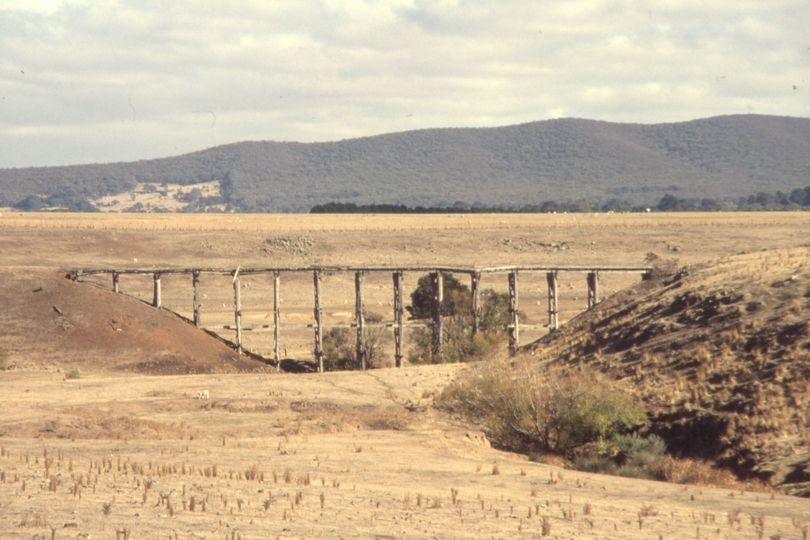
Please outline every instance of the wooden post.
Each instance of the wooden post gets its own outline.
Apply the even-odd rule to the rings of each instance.
[[[433,288],[432,317],[433,315],[433,353],[436,355],[441,354],[443,334],[442,321],[443,297],[443,277],[440,271],[431,273]]]
[[[276,363],[277,371],[280,371],[280,343],[279,339],[280,335],[280,273],[276,270],[274,273],[274,356]]]
[[[315,323],[315,357],[317,365],[317,369],[320,374],[324,371],[323,358],[322,323],[321,292],[321,271],[316,269],[313,273],[315,296],[315,305],[314,309]]]
[[[236,341],[237,351],[241,356],[242,350],[242,338],[241,315],[240,281],[236,272],[233,279],[234,297],[234,311],[236,331]]]
[[[112,280],[113,290],[115,293],[119,293],[119,273],[117,272],[113,272],[112,275]]]
[[[192,275],[193,289],[193,321],[196,327],[201,327],[201,314],[200,291],[200,271],[193,271]]]
[[[480,318],[481,314],[480,297],[480,280],[481,276],[480,272],[474,272],[471,277],[472,306],[473,314],[473,335],[477,335],[480,330]]]
[[[551,332],[558,328],[558,307],[557,284],[557,271],[547,272],[548,292],[548,300],[549,328]]]
[[[364,273],[358,270],[355,274],[356,310],[356,325],[357,329],[356,346],[356,355],[359,366],[361,370],[366,370],[366,350],[364,324]]]
[[[393,272],[394,290],[394,326],[395,348],[395,363],[396,367],[402,367],[403,353],[404,324],[403,319],[403,274],[401,271]]]
[[[156,308],[161,308],[161,277],[159,273],[155,272],[153,275],[154,281],[153,306]]]
[[[509,330],[509,350],[511,355],[516,355],[519,345],[519,323],[518,300],[518,271],[513,271],[508,274],[510,304],[509,305],[510,320],[511,322]]]
[[[588,310],[593,309],[599,301],[598,296],[598,271],[594,271],[587,274],[588,294]]]

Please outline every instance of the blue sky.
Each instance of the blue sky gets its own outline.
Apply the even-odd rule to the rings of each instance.
[[[613,0],[530,1],[522,0],[263,0],[201,1],[125,0],[0,0],[0,168],[126,161],[175,155],[242,140],[326,141],[433,127],[490,127],[563,117],[642,123],[674,122],[725,114],[752,113],[810,117],[810,4],[805,0]]]

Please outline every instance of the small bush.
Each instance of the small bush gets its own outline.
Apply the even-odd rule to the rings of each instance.
[[[614,388],[590,372],[565,374],[558,371],[541,374],[537,367],[528,362],[516,363],[501,361],[491,361],[470,370],[463,378],[446,388],[441,397],[441,402],[451,409],[458,411],[484,426],[493,442],[500,447],[520,451],[545,451],[564,454],[593,441],[607,440],[641,422],[646,417],[643,408],[631,395]]]
[[[655,479],[653,475],[647,470],[630,466],[619,467],[614,473],[606,473],[611,474],[622,477],[629,478],[651,480]]]
[[[621,464],[627,464],[634,467],[643,468],[664,456],[666,449],[666,444],[658,435],[651,435],[647,437],[643,437],[636,433],[629,434],[618,434],[611,439],[607,443],[610,447],[611,453],[616,461]]]
[[[575,469],[580,471],[599,474],[615,475],[618,469],[617,465],[609,458],[598,456],[593,457],[581,457],[576,459],[573,464]]]
[[[68,370],[65,374],[65,378],[68,379],[78,379],[82,377],[78,368],[73,367]]]
[[[679,484],[686,484],[703,485],[726,488],[735,488],[740,484],[729,470],[714,468],[707,462],[684,459],[675,459],[668,456],[650,465],[649,470],[650,474],[656,479]]]
[[[360,369],[356,348],[356,330],[348,328],[332,328],[323,337],[324,369],[327,371]],[[366,367],[371,369],[381,367],[385,356],[384,346],[387,336],[384,328],[365,328]],[[366,322],[373,324],[382,322],[383,317],[375,313],[367,313],[365,317]]]
[[[623,433],[617,433],[608,439],[578,449],[578,456],[574,462],[574,467],[579,470],[642,479],[655,479],[652,469],[665,459],[666,444],[660,437],[653,435],[645,438],[634,432],[629,434]]]

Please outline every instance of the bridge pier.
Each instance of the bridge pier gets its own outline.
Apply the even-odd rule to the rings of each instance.
[[[280,288],[280,272],[274,270],[274,289],[273,287],[274,295],[274,358],[276,363],[277,371],[280,371],[280,364],[281,360],[280,355]]]
[[[356,317],[356,328],[357,332],[356,343],[356,355],[359,367],[363,372],[366,368],[366,354],[365,331],[364,308],[364,273],[358,270],[355,274]]]
[[[441,271],[434,271],[431,275],[433,290],[432,315],[433,321],[433,351],[434,355],[440,355],[442,348],[443,334],[442,321],[443,299],[443,277]]]
[[[587,274],[588,296],[587,310],[593,309],[599,301],[598,296],[598,291],[599,277],[597,271],[592,271]]]
[[[475,272],[471,274],[472,311],[473,309],[473,336],[477,335],[480,331],[480,319],[481,315],[480,296],[480,280],[481,276],[480,272]]]
[[[153,275],[154,284],[153,289],[153,306],[158,309],[161,308],[162,301],[161,300],[161,274],[158,272],[154,272]]]
[[[558,327],[558,290],[557,271],[554,270],[546,274],[548,285],[548,309],[549,321],[548,326],[550,331],[555,331]]]
[[[242,351],[242,325],[240,281],[238,277],[238,268],[234,275],[233,279],[234,299],[234,316],[236,331],[236,339],[237,353],[241,355]]]
[[[200,291],[200,272],[195,270],[192,274],[193,296],[193,322],[195,326],[199,328],[201,325],[201,314]]]
[[[314,315],[315,317],[315,358],[317,365],[317,370],[320,374],[324,372],[323,357],[322,313],[321,300],[321,282],[322,278],[320,269],[313,272],[315,299]]]
[[[403,272],[397,271],[393,273],[394,291],[394,328],[395,350],[395,367],[402,367],[403,353],[404,328],[403,311],[404,306],[403,295]]]
[[[515,355],[519,347],[519,324],[518,301],[518,271],[513,271],[508,274],[509,292],[509,312],[510,316],[509,337],[509,349],[510,355]]]

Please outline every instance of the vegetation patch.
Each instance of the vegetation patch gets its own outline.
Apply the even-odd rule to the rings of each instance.
[[[482,290],[480,294],[480,310],[478,316],[478,333],[474,328],[474,314],[472,308],[472,292],[451,273],[442,273],[443,295],[442,309],[443,328],[440,350],[436,350],[432,328],[417,329],[411,334],[412,347],[409,353],[409,361],[414,364],[460,362],[478,360],[486,357],[506,340],[506,329],[509,322],[508,295],[489,289]],[[416,289],[411,293],[411,305],[406,308],[410,314],[412,319],[430,321],[433,314],[433,284],[430,274],[419,278]]]
[[[630,394],[617,389],[592,372],[565,373],[561,371],[544,372],[529,362],[493,361],[474,366],[459,380],[445,389],[439,400],[446,408],[458,412],[482,426],[497,447],[524,452],[544,452],[568,455],[589,443],[610,441],[639,425],[645,420],[645,412],[640,403]]]

